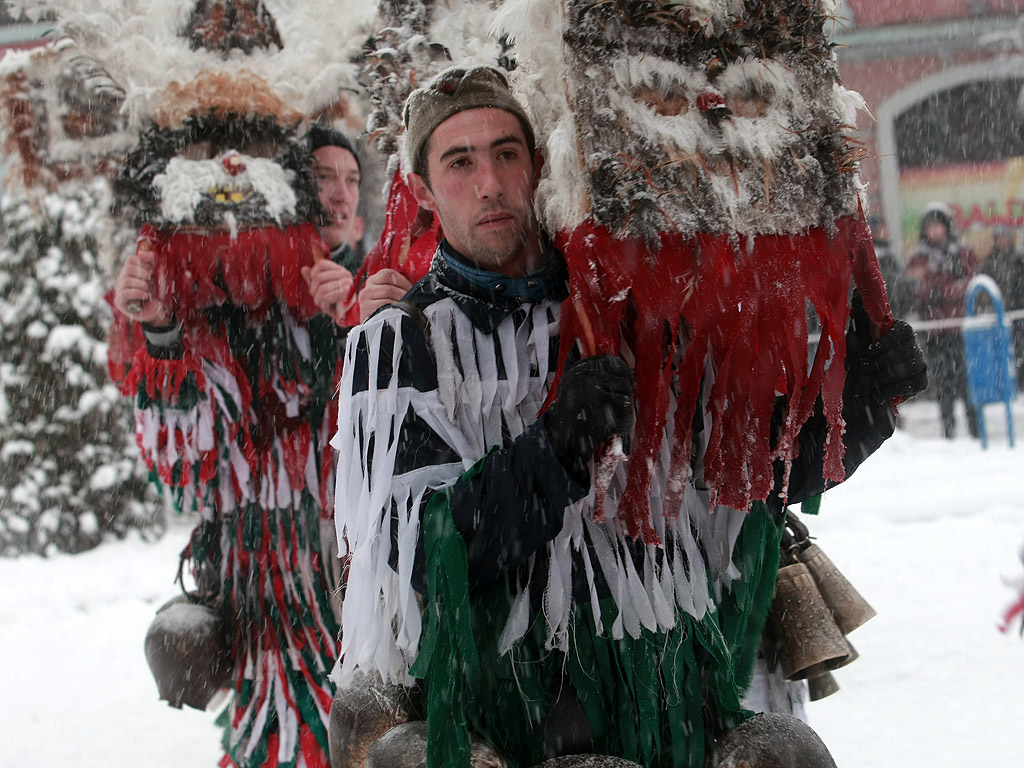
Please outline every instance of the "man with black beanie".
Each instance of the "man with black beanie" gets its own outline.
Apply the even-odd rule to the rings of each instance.
[[[317,222],[320,233],[330,249],[330,258],[318,261],[312,268],[304,268],[303,273],[309,283],[311,293],[318,307],[341,324],[351,325],[358,321],[350,294],[355,274],[361,265],[362,257],[358,247],[364,229],[363,220],[356,212],[359,204],[361,163],[355,149],[346,137],[334,129],[314,124],[308,133],[309,145],[313,158],[312,170],[319,187],[319,200],[321,208]]]

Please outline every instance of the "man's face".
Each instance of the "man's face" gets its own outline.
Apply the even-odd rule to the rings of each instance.
[[[321,222],[320,233],[332,250],[342,244],[354,245],[362,235],[362,221],[356,214],[359,198],[360,171],[355,158],[347,149],[335,146],[323,146],[313,152],[313,174],[319,186],[319,199],[326,216]]]
[[[448,241],[456,250],[482,268],[512,277],[522,276],[541,266],[538,233],[533,201],[542,161],[538,152],[530,153],[521,124],[513,114],[500,109],[480,108],[460,112],[441,123],[432,133],[428,143],[427,168],[429,183],[415,174],[410,175],[412,190],[421,206],[436,213]]]

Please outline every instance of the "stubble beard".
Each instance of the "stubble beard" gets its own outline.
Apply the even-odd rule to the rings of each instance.
[[[533,223],[535,219],[532,213],[527,212],[523,217],[519,219],[513,232],[504,237],[497,235],[490,237],[481,236],[470,239],[469,245],[473,248],[472,254],[465,254],[480,265],[493,271],[500,271],[501,267],[516,261],[527,248],[527,241],[528,233],[534,231]]]

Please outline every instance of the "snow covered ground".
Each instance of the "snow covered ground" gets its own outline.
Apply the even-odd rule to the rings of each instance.
[[[936,404],[918,401],[904,407],[905,425],[851,480],[826,494],[820,519],[808,521],[818,543],[876,608],[879,615],[851,636],[861,659],[835,673],[842,691],[809,707],[810,721],[828,744],[841,768],[927,765],[931,768],[1022,764],[1020,732],[1024,706],[1024,640],[999,633],[994,625],[1011,596],[999,577],[1023,573],[1018,553],[1024,538],[1024,444],[1010,450],[1000,407],[986,407],[991,437],[988,451],[968,438],[940,440]],[[135,537],[75,557],[0,559],[0,734],[0,768],[49,768],[59,765],[112,768],[135,765],[157,768],[214,766],[220,754],[213,713],[171,709],[159,701],[143,655],[143,638],[156,608],[177,591],[172,580],[188,527],[178,523],[162,540],[149,544]],[[1024,431],[1024,401],[1014,405],[1017,428]]]

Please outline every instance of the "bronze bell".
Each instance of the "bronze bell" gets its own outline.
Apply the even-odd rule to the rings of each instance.
[[[797,553],[798,560],[807,566],[816,584],[821,595],[831,611],[836,623],[843,635],[848,634],[876,615],[875,611],[843,575],[817,545],[811,544]]]
[[[799,562],[779,568],[775,592],[769,612],[769,622],[772,633],[779,643],[778,654],[785,678],[790,681],[804,679],[810,669],[827,671],[841,665],[850,655],[849,646],[834,619],[806,565]]]
[[[808,678],[808,695],[810,701],[815,701],[823,699],[837,692],[841,688],[833,676],[830,672],[826,671],[822,673]]]
[[[847,666],[858,658],[859,654],[847,638],[843,637],[847,648],[847,654],[839,659],[834,659],[819,663],[807,668],[803,677],[810,679],[824,674],[832,670]]]

